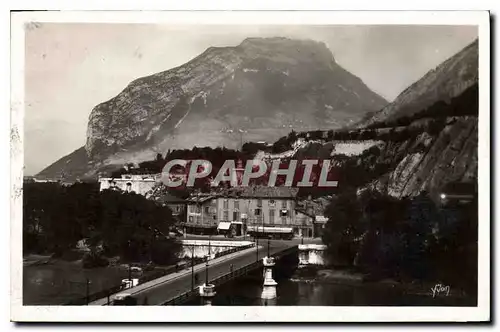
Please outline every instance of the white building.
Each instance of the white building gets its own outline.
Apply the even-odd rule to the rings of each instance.
[[[128,192],[134,192],[141,195],[147,195],[145,194],[153,189],[153,188],[160,180],[159,176],[155,174],[139,175],[124,174],[119,178],[99,178],[100,187],[100,191],[107,189],[119,189]]]

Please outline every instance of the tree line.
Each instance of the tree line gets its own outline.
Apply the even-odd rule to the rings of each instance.
[[[54,183],[25,183],[23,190],[23,253],[51,254],[55,257],[60,257],[74,251],[79,241],[83,239],[90,250],[84,258],[84,265],[92,266],[99,265],[107,265],[107,258],[119,256],[122,261],[145,262],[167,265],[176,261],[180,245],[174,240],[168,238],[169,230],[175,221],[170,210],[140,195],[112,190],[99,191],[98,183],[77,183],[67,187]]]
[[[442,206],[435,203],[425,192],[416,197],[399,199],[376,192],[366,191],[358,196],[354,190],[347,190],[334,197],[324,213],[329,219],[322,239],[327,246],[327,253],[334,264],[355,269],[374,279],[391,278],[401,281],[425,280],[433,282],[440,282],[463,290],[474,297],[477,289],[477,231],[478,227],[477,208],[477,196],[470,204],[453,204]]]

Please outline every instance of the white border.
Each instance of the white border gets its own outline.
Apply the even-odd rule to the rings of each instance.
[[[13,13],[11,17],[11,206],[11,319],[15,321],[103,321],[144,322],[181,321],[185,322],[206,321],[228,322],[233,321],[295,321],[334,321],[338,322],[371,321],[384,322],[427,321],[431,322],[444,321],[484,321],[490,319],[490,180],[490,133],[489,129],[490,113],[489,55],[490,51],[489,12],[410,12],[370,12],[366,11],[348,12],[289,11],[285,12],[201,12],[82,12],[35,12]],[[48,306],[22,306],[22,196],[23,155],[24,81],[24,37],[23,24],[30,21],[43,22],[86,22],[192,24],[248,24],[361,25],[374,24],[477,25],[479,40],[480,114],[479,118],[478,181],[480,195],[479,204],[479,283],[478,308],[438,307],[228,307],[88,307]]]

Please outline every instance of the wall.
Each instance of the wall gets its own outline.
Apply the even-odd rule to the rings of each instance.
[[[292,226],[295,222],[295,202],[291,199],[274,199],[264,198],[260,200],[262,206],[259,206],[259,199],[255,198],[217,198],[217,208],[219,220],[236,221],[242,221],[241,214],[247,214],[247,224],[261,226],[263,225],[270,226],[276,225],[281,226]],[[280,213],[281,209],[288,209],[288,216],[281,218]],[[274,210],[274,220],[270,220],[270,210]],[[233,220],[233,212],[238,211],[237,219]],[[255,214],[255,209],[260,209],[260,215]],[[224,207],[224,200],[227,200],[227,208]],[[235,207],[235,202],[238,202],[238,208]],[[274,205],[270,202],[274,200]],[[227,210],[227,214],[223,213]]]
[[[124,179],[122,178],[118,179],[104,178],[99,179],[100,185],[100,191],[107,189],[115,187],[123,191],[127,191],[129,187],[131,189],[129,190],[141,195],[145,195],[148,191],[152,190],[156,183],[154,179],[150,178],[144,179]],[[126,186],[130,183],[130,187]]]
[[[301,244],[297,247],[299,247],[299,266],[310,265],[327,265],[328,262],[325,256],[326,245],[310,244]]]
[[[315,236],[313,230],[313,218],[300,212],[296,211],[295,216],[295,223],[297,230],[296,234],[299,236],[307,237],[311,237]]]
[[[293,227],[295,235],[307,237],[314,236],[313,223],[313,218],[295,211],[296,202],[292,199],[276,199],[264,198],[260,200],[256,198],[230,198],[218,197],[206,201],[202,205],[192,204],[188,204],[187,223],[188,226],[200,226],[216,228],[220,221],[243,221],[242,214],[246,214],[247,222],[247,226],[270,226]],[[289,212],[285,218],[281,216],[281,209],[285,209]],[[270,215],[270,210],[274,210],[274,218],[272,221]],[[255,209],[260,209],[260,215],[255,214]]]
[[[190,226],[197,226],[214,227],[216,228],[220,220],[218,217],[217,208],[217,203],[216,199],[206,200],[203,204],[188,204],[187,211],[187,224]]]
[[[209,253],[209,240],[181,240],[183,248],[179,256],[180,258],[186,257],[188,258],[192,256],[199,258],[205,258]],[[251,245],[254,245],[254,243],[250,241],[210,241],[210,254],[212,255],[233,249],[233,248]]]

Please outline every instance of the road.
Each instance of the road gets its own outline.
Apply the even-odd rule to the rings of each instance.
[[[158,305],[179,295],[191,289],[192,285],[192,279],[191,268],[156,279],[122,292],[131,294],[137,299],[139,305]],[[211,280],[230,272],[230,265],[233,264],[233,269],[236,270],[257,260],[257,253],[255,247],[241,251],[209,261],[209,267],[208,272],[210,281]],[[296,241],[269,240],[269,250],[272,255],[297,244]],[[194,267],[194,273],[198,275],[198,282],[195,287],[205,282],[205,264],[199,264]],[[259,261],[267,255],[268,247],[268,240],[259,240],[258,257]],[[105,305],[108,299],[101,299],[90,304],[93,305]]]

